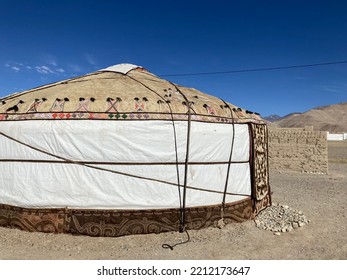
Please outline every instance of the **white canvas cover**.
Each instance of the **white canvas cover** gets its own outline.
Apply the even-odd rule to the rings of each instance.
[[[97,72],[114,72],[119,73],[126,74],[130,71],[137,68],[142,68],[142,67],[132,64],[122,63],[124,64],[120,64],[114,65],[100,70]]]
[[[177,172],[175,142],[173,123],[169,121],[121,121],[87,120],[80,121],[66,120],[53,121],[45,120],[2,122],[1,132],[13,138],[12,140],[0,134],[0,144],[2,148],[1,158],[8,160],[0,162],[1,203],[11,205],[32,208],[50,208],[61,207],[87,209],[143,209],[176,208],[180,207],[177,184],[178,180]],[[192,122],[187,185],[192,188],[187,189],[187,207],[221,204],[223,194],[209,191],[223,192],[226,178],[233,128],[232,124]],[[249,133],[247,124],[235,124],[235,137],[231,168],[229,176],[228,192],[240,195],[227,195],[226,202],[238,201],[251,194],[249,155]],[[180,184],[183,185],[184,175],[184,163],[186,155],[187,121],[175,121],[176,137]]]

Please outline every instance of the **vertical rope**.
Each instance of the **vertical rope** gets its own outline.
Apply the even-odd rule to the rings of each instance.
[[[221,219],[224,226],[224,215],[226,196],[228,186],[230,170],[233,152],[235,137],[235,125],[233,113],[230,107],[225,101],[221,99],[229,110],[231,114],[232,122],[232,139],[230,149],[230,153],[228,163],[226,178],[224,187],[222,203],[221,212]]]
[[[175,88],[178,93],[180,93],[185,100],[188,108],[187,133],[186,147],[185,168],[184,174],[183,193],[183,197],[182,206],[180,210],[181,214],[181,217],[180,232],[184,232],[185,231],[186,223],[186,198],[187,184],[189,161],[190,140],[191,126],[191,104],[186,96],[180,91],[176,85],[170,82],[171,85]]]
[[[189,234],[186,230],[186,198],[187,182],[187,178],[189,162],[189,149],[190,143],[191,121],[191,110],[190,103],[187,97],[180,91],[176,85],[170,82],[169,83],[175,88],[177,92],[181,94],[185,100],[187,104],[188,110],[188,114],[187,137],[186,149],[185,168],[184,176],[183,191],[183,199],[181,196],[179,174],[178,157],[178,153],[176,133],[175,125],[172,110],[170,104],[168,104],[164,98],[155,91],[146,85],[132,77],[125,75],[135,81],[139,83],[151,91],[155,93],[167,103],[169,107],[173,124],[175,141],[176,161],[176,166],[178,181],[178,189],[180,205],[180,217],[179,215],[180,226],[179,233],[186,232],[188,240],[174,245],[162,244],[162,248],[168,248],[172,250],[175,246],[189,242],[190,240]]]
[[[189,107],[188,114],[187,141],[186,145],[186,149],[185,168],[184,178],[183,189],[183,203],[181,211],[181,215],[182,219],[180,231],[182,232],[185,231],[186,221],[186,198],[187,182],[187,178],[189,163],[189,152],[190,140],[191,122],[191,118],[190,109]]]
[[[181,232],[183,222],[182,219],[182,210],[185,206],[182,205],[181,187],[180,180],[179,165],[178,154],[177,137],[176,128],[173,114],[171,106],[164,97],[163,97],[157,92],[140,81],[130,76],[126,75],[125,76],[140,84],[147,89],[154,93],[162,99],[168,106],[170,112],[172,124],[173,125],[174,143],[175,151],[176,165],[176,169],[177,183],[179,200],[180,208],[180,212],[181,212],[179,216],[180,226],[180,230]],[[184,189],[185,191],[186,187],[186,181],[185,179]],[[183,201],[185,201],[185,192],[183,196]]]

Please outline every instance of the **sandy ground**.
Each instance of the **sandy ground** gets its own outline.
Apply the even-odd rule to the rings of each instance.
[[[113,238],[98,238],[58,234],[30,233],[14,229],[0,228],[0,259],[7,259],[246,259],[334,259],[347,260],[346,206],[347,190],[347,143],[329,143],[329,175],[306,174],[290,172],[271,172],[270,181],[273,193],[273,202],[281,203],[302,211],[310,221],[308,225],[290,232],[277,236],[270,232],[258,229],[252,221],[239,224],[230,224],[222,229],[210,228],[198,231],[189,231],[190,237],[190,242],[176,247],[172,250],[164,249],[160,246],[164,243],[172,244],[186,239],[186,235],[175,232],[169,233]]]

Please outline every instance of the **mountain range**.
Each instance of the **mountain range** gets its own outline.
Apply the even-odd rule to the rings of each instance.
[[[336,133],[347,132],[347,102],[331,105],[313,108],[313,109],[303,113],[292,113],[287,115],[283,117],[276,115],[271,115],[264,118],[271,126],[284,127],[290,127],[288,128],[298,127],[313,126],[313,129],[317,131],[328,131],[332,133]]]

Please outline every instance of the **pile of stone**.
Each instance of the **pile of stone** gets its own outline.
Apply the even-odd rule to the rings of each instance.
[[[309,223],[309,220],[303,215],[302,211],[293,209],[286,205],[283,205],[275,203],[269,207],[262,211],[256,216],[255,221],[256,226],[260,229],[268,230],[274,232],[275,235],[280,235],[281,233],[288,232],[303,226]]]

